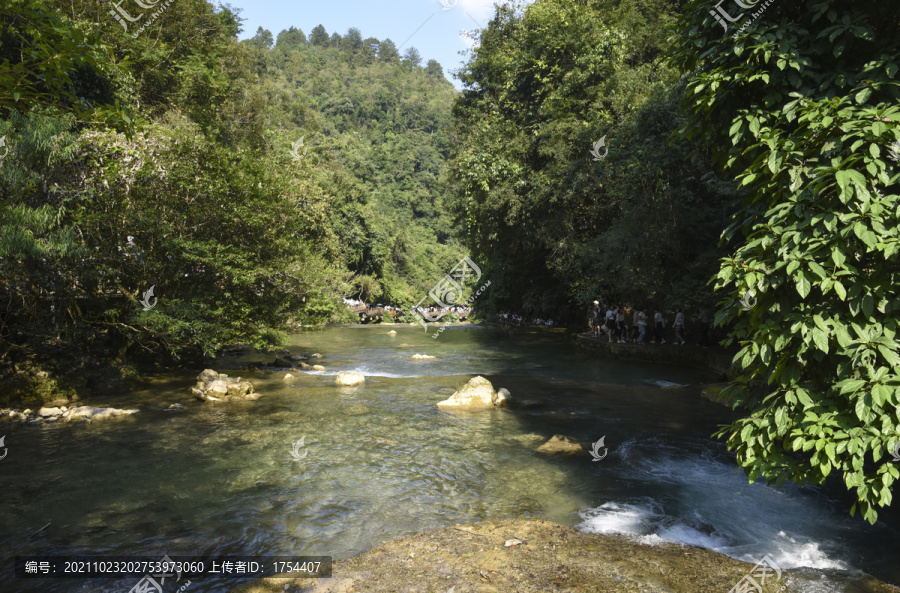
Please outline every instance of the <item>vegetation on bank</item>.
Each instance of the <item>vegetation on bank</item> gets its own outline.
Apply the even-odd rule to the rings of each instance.
[[[855,510],[874,523],[878,507],[889,505],[899,472],[888,453],[900,444],[900,340],[898,164],[900,160],[899,6],[888,3],[861,4],[847,0],[785,0],[744,10],[736,2],[724,7],[729,20],[711,18],[709,2],[543,0],[528,7],[500,7],[463,73],[464,91],[455,108],[459,144],[454,156],[455,208],[469,245],[497,287],[478,305],[531,311],[584,306],[597,295],[608,301],[650,302],[696,310],[719,298],[718,324],[730,329],[729,344],[741,347],[736,360],[742,373],[725,395],[747,414],[721,431],[751,480],[821,484],[834,474],[856,498]],[[704,286],[712,275],[717,293]]]
[[[455,91],[436,61],[424,63],[413,47],[400,56],[391,40],[364,39],[358,29],[328,36],[320,25],[308,37],[294,26],[273,37],[263,29],[246,42],[237,42],[242,25],[238,10],[197,0],[172,2],[146,29],[112,18],[107,4],[94,0],[58,4],[41,0],[14,0],[0,8],[0,133],[6,149],[0,170],[0,362],[19,362],[40,350],[96,356],[125,365],[128,358],[192,359],[238,341],[264,347],[279,344],[292,326],[350,319],[340,297],[353,295],[400,304],[415,303],[464,251],[450,233],[440,180],[450,148],[448,125]]]

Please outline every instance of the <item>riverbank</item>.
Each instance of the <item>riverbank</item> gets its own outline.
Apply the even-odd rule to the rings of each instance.
[[[643,592],[664,593],[727,593],[755,566],[706,549],[671,543],[644,544],[626,536],[593,534],[543,520],[502,520],[452,526],[389,541],[354,557],[334,562],[333,579],[265,578],[231,589],[232,593],[338,593],[379,592],[496,593],[536,591],[619,593]],[[809,569],[782,570],[779,579],[769,576],[762,590],[766,593],[807,593],[825,591],[832,593],[900,593],[900,589],[866,575],[853,575]]]
[[[578,346],[595,352],[599,352],[610,358],[628,360],[636,360],[662,364],[672,364],[710,370],[720,376],[721,380],[731,379],[733,375],[732,366],[732,354],[718,346],[705,348],[691,345],[681,346],[666,344],[658,345],[654,344],[642,345],[631,343],[622,344],[608,341],[605,337],[596,338],[585,332],[576,335],[575,339]]]

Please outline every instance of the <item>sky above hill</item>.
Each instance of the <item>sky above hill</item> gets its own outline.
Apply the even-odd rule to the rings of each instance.
[[[352,0],[235,0],[230,3],[235,9],[240,7],[244,30],[239,39],[253,37],[260,26],[271,31],[275,38],[281,30],[292,26],[300,28],[308,36],[315,25],[322,24],[330,35],[335,32],[344,35],[351,26],[359,29],[364,37],[389,38],[399,47],[401,55],[407,47],[412,46],[418,50],[425,62],[432,58],[441,63],[448,78],[459,89],[459,82],[452,77],[451,71],[458,69],[465,58],[461,53],[473,47],[473,40],[470,34],[487,25],[494,12],[494,0],[394,0],[387,2]]]

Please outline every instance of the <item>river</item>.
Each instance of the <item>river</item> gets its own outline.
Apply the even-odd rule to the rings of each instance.
[[[634,534],[649,543],[670,540],[706,547],[753,563],[768,554],[781,567],[863,570],[892,584],[900,584],[897,550],[900,543],[900,518],[894,510],[874,527],[848,515],[846,498],[839,488],[773,488],[748,482],[722,444],[709,437],[732,412],[699,396],[699,384],[710,379],[701,371],[673,366],[615,361],[582,351],[560,330],[449,328],[434,340],[419,327],[397,326],[393,337],[385,326],[342,327],[293,335],[290,352],[321,353],[326,371],[303,373],[285,382],[284,371],[225,371],[251,380],[262,397],[254,402],[203,404],[188,394],[196,372],[151,377],[147,388],[92,400],[89,404],[141,409],[134,417],[85,425],[1,426],[9,453],[0,463],[0,550],[3,556],[48,554],[167,555],[331,555],[340,560],[394,538],[458,523],[505,518],[541,518],[596,532]],[[531,400],[531,407],[462,415],[439,411],[434,405],[478,373],[510,391],[515,400]],[[10,568],[0,571],[1,591],[82,592],[127,592],[138,579],[15,579]],[[534,450],[556,433],[591,442],[605,436],[606,457],[596,462],[588,453],[550,458]],[[352,369],[367,375],[366,385],[355,389],[334,387],[334,374]],[[194,578],[188,592],[223,592],[234,582]],[[260,357],[220,358],[217,370],[236,368]],[[298,462],[291,456],[292,444],[303,438],[306,456]],[[167,412],[162,409],[174,402],[185,403],[185,411]],[[411,361],[414,353],[435,355],[437,360]]]

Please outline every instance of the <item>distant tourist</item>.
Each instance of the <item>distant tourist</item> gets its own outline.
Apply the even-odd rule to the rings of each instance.
[[[675,333],[676,343],[683,346],[686,342],[683,335],[685,324],[685,318],[684,313],[680,308],[676,308],[676,314],[673,326]]]
[[[589,313],[589,324],[593,337],[598,337],[600,334],[600,329],[602,325],[604,316],[599,301],[595,300]]]
[[[664,335],[665,321],[660,309],[655,307],[654,320],[655,325],[654,338],[650,343],[652,344],[658,341],[661,345],[665,343],[663,336]]]
[[[639,310],[628,305],[626,308],[627,323],[629,323],[630,329],[630,335],[625,338],[635,343],[639,331],[638,316]]]
[[[616,315],[617,309],[615,309],[613,304],[609,304],[606,314],[606,324],[608,337],[608,341],[611,342],[613,341],[613,337],[616,332]]]
[[[648,316],[645,309],[641,308],[635,316],[637,321],[638,326],[639,334],[636,340],[636,343],[643,345],[645,344],[644,340],[646,335],[646,332],[648,324]]]
[[[626,316],[624,308],[619,308],[616,313],[616,319],[617,333],[618,343],[626,343],[625,339],[628,326],[626,323]]]

